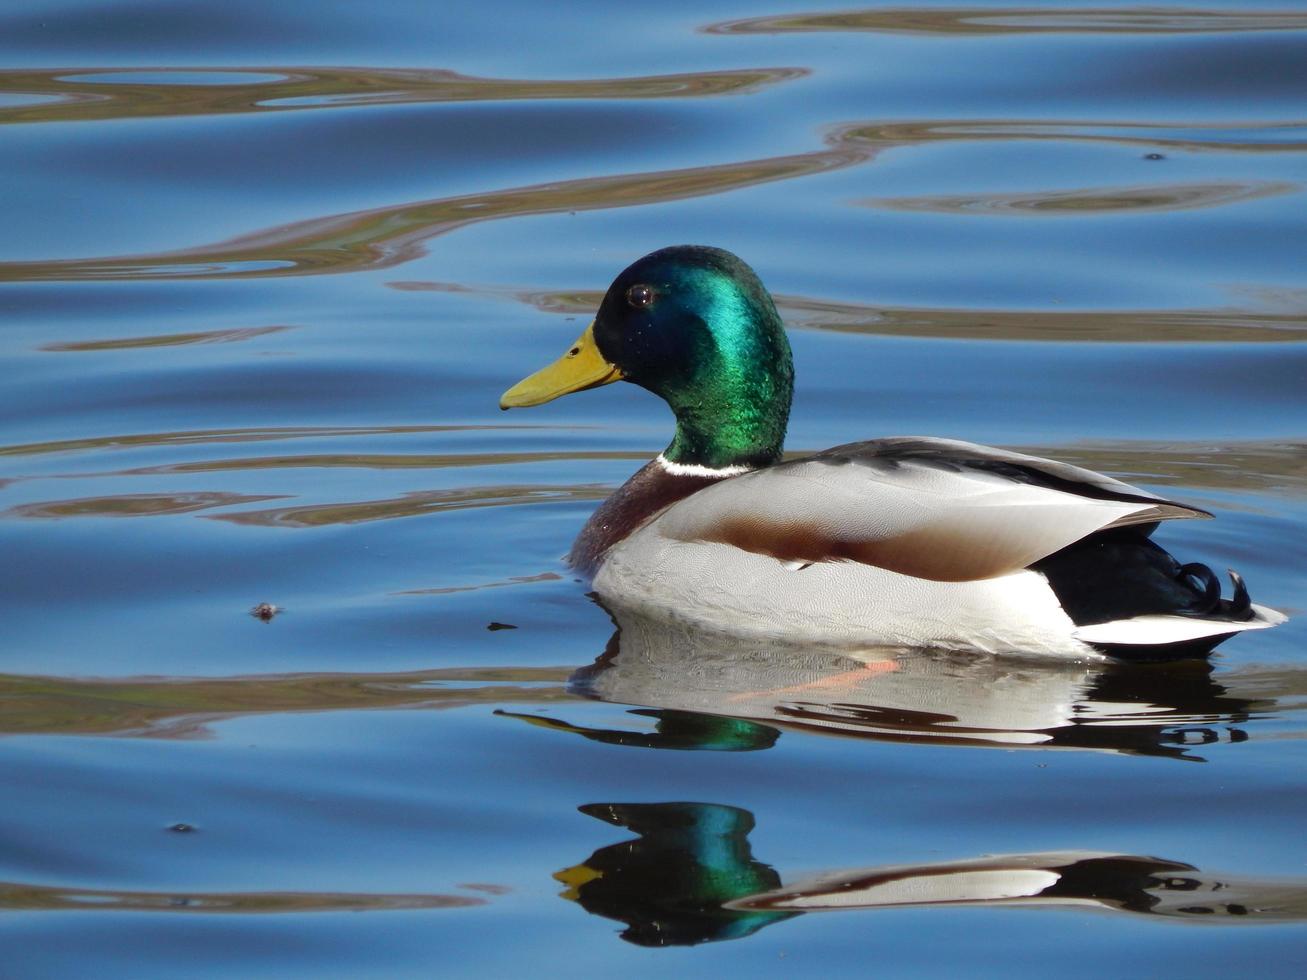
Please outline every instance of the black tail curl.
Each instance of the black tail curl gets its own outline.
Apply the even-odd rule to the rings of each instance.
[[[1217,576],[1209,566],[1201,563],[1188,563],[1181,566],[1176,577],[1182,582],[1193,586],[1202,593],[1185,612],[1192,615],[1206,615],[1218,611],[1221,603],[1221,584]]]
[[[1230,578],[1234,588],[1233,598],[1227,603],[1227,611],[1231,618],[1245,621],[1253,618],[1254,613],[1248,591],[1241,575],[1232,569],[1227,569]]]
[[[1176,611],[1184,615],[1200,617],[1212,616],[1233,621],[1246,621],[1254,617],[1249,593],[1242,577],[1232,569],[1227,569],[1233,588],[1232,599],[1224,600],[1221,596],[1221,584],[1215,572],[1207,565],[1200,563],[1187,563],[1180,567],[1176,579],[1192,588],[1198,593],[1187,607]]]

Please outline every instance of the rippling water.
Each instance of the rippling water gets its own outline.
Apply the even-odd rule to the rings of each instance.
[[[249,0],[39,0],[0,12],[0,171],[7,177],[0,251],[0,637],[0,916],[14,976],[365,976],[881,972],[893,976],[1300,976],[1307,963],[1307,856],[1302,843],[1307,614],[1307,10],[1299,4],[865,6],[665,3],[618,13],[608,5],[255,4]],[[497,395],[571,340],[618,269],[653,247],[690,241],[730,247],[758,269],[790,325],[799,386],[788,446],[798,452],[881,434],[932,433],[1015,447],[1091,466],[1217,512],[1219,520],[1163,529],[1163,542],[1189,559],[1242,570],[1258,600],[1297,615],[1286,627],[1234,638],[1212,662],[1130,668],[752,645],[669,632],[596,606],[559,559],[593,505],[667,441],[671,423],[662,405],[628,385],[501,417]]]

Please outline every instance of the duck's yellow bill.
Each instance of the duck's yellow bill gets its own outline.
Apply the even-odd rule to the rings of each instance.
[[[623,375],[619,368],[607,361],[599,352],[593,336],[593,321],[563,356],[553,363],[524,379],[504,393],[499,401],[501,409],[533,406],[545,403],[569,393],[608,384],[622,379]]]

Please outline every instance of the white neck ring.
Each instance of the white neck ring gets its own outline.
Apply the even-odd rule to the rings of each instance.
[[[743,465],[735,465],[719,468],[713,468],[697,464],[676,463],[667,459],[661,453],[656,460],[666,473],[676,476],[687,476],[725,478],[739,475],[750,471],[751,467]]]

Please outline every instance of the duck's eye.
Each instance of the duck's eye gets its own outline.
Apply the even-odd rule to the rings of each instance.
[[[632,285],[627,291],[626,297],[629,304],[633,307],[640,309],[646,308],[651,305],[654,299],[654,291],[650,286],[643,284]]]

